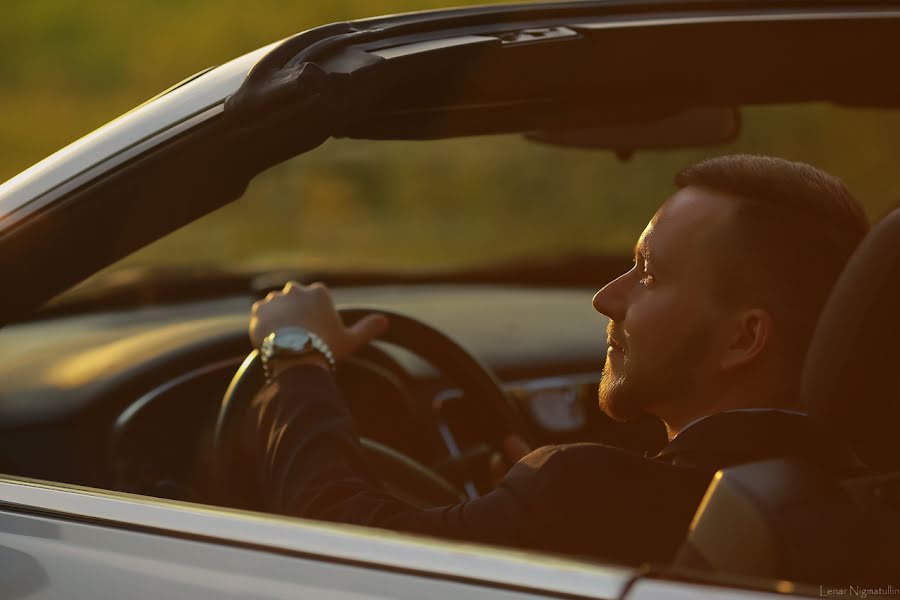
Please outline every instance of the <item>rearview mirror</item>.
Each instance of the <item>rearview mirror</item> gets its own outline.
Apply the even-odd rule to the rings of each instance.
[[[718,145],[734,140],[740,132],[740,110],[736,107],[704,107],[689,109],[672,115],[653,120],[619,123],[582,129],[567,129],[540,131],[526,134],[526,138],[533,141],[560,146],[594,149],[607,149],[615,151],[621,158],[627,158],[636,150],[648,150],[671,149]]]

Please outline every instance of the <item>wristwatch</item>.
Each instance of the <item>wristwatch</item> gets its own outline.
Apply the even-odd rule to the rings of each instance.
[[[324,341],[316,334],[301,327],[284,327],[276,330],[265,337],[260,346],[260,354],[267,381],[270,380],[270,364],[280,358],[295,357],[318,353],[326,359],[332,372],[335,368],[335,361],[332,351]]]

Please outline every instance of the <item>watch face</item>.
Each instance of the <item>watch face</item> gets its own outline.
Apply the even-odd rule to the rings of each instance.
[[[264,367],[279,356],[283,357],[305,355],[309,353],[320,353],[327,361],[332,371],[336,368],[333,354],[325,342],[312,333],[300,327],[285,327],[267,335],[262,342],[259,348]]]
[[[276,349],[281,349],[293,352],[300,352],[308,347],[310,340],[309,333],[291,332],[285,332],[283,333],[277,333],[274,339],[274,344]]]

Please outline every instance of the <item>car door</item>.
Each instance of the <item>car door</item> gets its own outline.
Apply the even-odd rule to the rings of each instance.
[[[317,598],[357,600],[372,598],[449,598],[472,597],[490,599],[585,598],[618,598],[635,572],[630,569],[600,566],[472,545],[450,543],[358,528],[288,519],[20,479],[0,479],[0,589],[4,598],[128,598],[132,600],[167,598]]]

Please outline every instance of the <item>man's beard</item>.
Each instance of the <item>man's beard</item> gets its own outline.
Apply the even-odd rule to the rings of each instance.
[[[605,361],[598,393],[600,406],[604,413],[616,421],[628,421],[647,414],[656,414],[655,405],[676,403],[692,395],[699,382],[699,367],[698,360],[708,348],[711,333],[708,328],[699,329],[688,336],[684,343],[674,347],[668,356],[657,357],[653,363],[637,363],[627,354],[623,355],[623,363],[613,370],[610,357]]]
[[[628,421],[643,415],[652,397],[651,391],[641,389],[641,378],[636,379],[623,373],[617,375],[613,373],[609,358],[603,368],[599,389],[599,404],[602,411],[611,418],[617,421]]]

